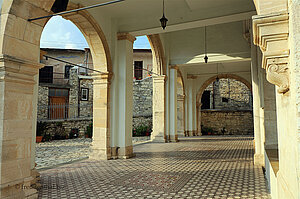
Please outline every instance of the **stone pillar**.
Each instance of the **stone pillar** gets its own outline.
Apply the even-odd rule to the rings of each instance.
[[[107,73],[104,73],[100,75],[93,78],[93,140],[92,144],[91,149],[90,159],[94,159],[98,160],[105,159],[111,159],[111,146],[110,142],[111,138],[110,125],[110,105],[109,101],[110,99],[109,94],[110,86],[111,74]]]
[[[197,115],[196,119],[197,131],[197,136],[201,136],[202,135],[201,120],[201,110],[202,102],[201,104],[200,102],[196,104],[197,108],[196,107]]]
[[[300,189],[299,170],[299,135],[296,133],[298,120],[297,94],[299,91],[299,67],[297,67],[299,47],[297,44],[299,39],[298,28],[299,17],[293,18],[293,15],[299,16],[299,1],[295,0],[285,1],[287,0],[275,1],[259,1],[267,3],[266,10],[261,9],[258,16],[253,16],[253,27],[254,43],[259,46],[263,53],[262,66],[266,71],[266,79],[272,84],[276,85],[276,104],[278,139],[279,171],[276,171],[276,177],[272,176],[270,182],[271,195],[275,198],[299,198]],[[273,172],[272,168],[267,168],[266,174]],[[265,121],[272,121],[272,117],[268,119],[265,114]],[[278,10],[279,6],[275,6],[277,2],[283,8]],[[258,5],[265,5],[259,2]],[[289,9],[285,8],[289,5]],[[266,163],[268,163],[266,158]]]
[[[151,139],[155,142],[166,142],[165,127],[165,76],[153,76],[153,131],[151,135]]]
[[[260,123],[260,109],[261,105],[260,98],[260,90],[259,74],[260,68],[259,63],[257,57],[257,53],[260,53],[256,46],[252,43],[251,48],[251,64],[252,84],[253,105],[254,131],[255,147],[254,164],[259,165],[263,166],[264,164],[264,152],[263,143],[261,138]]]
[[[178,68],[174,67],[171,67],[170,70],[170,79],[169,77],[170,85],[170,92],[169,97],[170,95],[169,101],[170,105],[169,114],[170,122],[169,133],[170,131],[169,140],[171,142],[178,142],[177,127],[177,72]]]
[[[184,135],[185,129],[184,124],[185,126],[185,120],[184,122],[185,118],[184,109],[185,104],[184,100],[185,96],[183,95],[177,95],[177,127],[178,137],[183,137]]]
[[[117,69],[113,80],[116,85],[117,83],[117,89],[118,93],[114,96],[118,98],[117,110],[116,114],[117,124],[116,122],[117,128],[116,130],[117,138],[115,141],[116,147],[114,150],[116,151],[115,153],[118,158],[129,158],[134,156],[133,152],[132,139],[132,131],[133,109],[133,54],[133,42],[135,41],[135,37],[127,33],[118,33],[117,50],[117,62],[115,66]]]
[[[276,103],[276,90],[275,85],[269,83],[266,79],[266,75],[264,75],[263,83],[264,89],[264,118],[265,138],[265,149],[278,149],[278,137],[277,132]]]
[[[35,145],[34,141],[35,137],[35,129],[37,98],[37,90],[36,85],[38,84],[37,79],[39,68],[43,67],[38,63],[33,63],[5,55],[1,55],[0,60],[1,63],[0,68],[0,136],[0,172],[1,176],[0,181],[1,189],[0,194],[0,198],[14,198],[37,197],[37,191],[30,186],[35,182],[34,176],[36,177],[33,172],[34,166],[33,162]],[[26,189],[21,188],[26,186]]]
[[[189,136],[194,136],[197,134],[196,125],[196,96],[194,92],[193,85],[193,79],[188,79],[187,82],[187,113],[188,115],[187,120],[188,118],[187,127],[187,133],[185,133]]]

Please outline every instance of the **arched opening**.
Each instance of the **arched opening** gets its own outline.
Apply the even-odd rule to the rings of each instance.
[[[153,126],[153,110],[152,106],[153,102],[153,68],[153,52],[146,36],[136,37],[133,47],[133,121],[132,128],[133,144],[134,144],[150,140],[150,138]]]
[[[198,118],[198,128],[201,124],[201,129],[202,135],[246,135],[253,136],[253,113],[252,100],[251,85],[241,77],[233,75],[219,75],[209,79],[203,84],[197,97],[198,111],[197,111],[200,116]]]
[[[7,87],[13,87],[17,89],[11,90],[3,91],[5,97],[11,98],[13,103],[9,106],[5,106],[8,112],[14,109],[15,116],[11,117],[14,126],[11,130],[17,133],[23,132],[17,136],[10,134],[5,135],[10,141],[15,143],[14,148],[9,149],[11,152],[15,150],[22,152],[18,155],[6,160],[1,159],[1,164],[7,166],[0,168],[11,176],[4,181],[1,181],[1,185],[5,185],[0,193],[13,193],[21,197],[32,197],[25,194],[35,194],[34,190],[28,192],[14,187],[18,184],[28,186],[33,185],[38,174],[35,171],[35,155],[37,104],[39,92],[38,85],[39,78],[38,77],[39,69],[44,67],[41,57],[40,50],[40,40],[43,29],[48,20],[42,20],[34,22],[27,22],[28,17],[42,13],[48,14],[54,1],[51,0],[42,2],[42,4],[34,1],[26,1],[18,3],[14,1],[4,1],[2,6],[10,9],[2,10],[7,17],[3,39],[8,46],[3,46],[2,51],[4,59],[2,64],[6,65],[6,70],[10,70],[17,67],[20,70],[13,70],[12,74],[20,78],[15,78],[8,82],[6,76],[1,84]],[[101,74],[94,77],[102,77],[94,81],[93,96],[94,103],[93,108],[93,116],[102,114],[101,122],[94,120],[94,138],[105,137],[102,139],[109,139],[109,133],[108,129],[109,119],[109,111],[104,111],[109,109],[108,101],[109,97],[109,83],[97,85],[97,82],[102,82],[107,79],[112,68],[110,54],[105,37],[100,27],[86,11],[82,11],[65,17],[71,20],[81,31],[87,40],[90,47],[94,65],[96,70],[102,70]],[[100,145],[95,138],[94,148],[103,149],[104,155],[107,159],[108,154],[107,149],[110,145]],[[20,9],[19,5],[27,8],[19,12],[13,12]],[[76,115],[75,111],[67,111],[69,115]],[[15,28],[10,29],[11,24],[16,24],[16,20],[18,22]],[[66,97],[65,89],[59,95]],[[15,37],[11,34],[19,34]],[[104,128],[106,133],[102,134]],[[14,176],[9,174],[14,172]],[[71,4],[68,9],[72,8]],[[67,112],[65,107],[64,113]],[[86,97],[90,96],[86,93]],[[19,104],[18,106],[12,105]]]

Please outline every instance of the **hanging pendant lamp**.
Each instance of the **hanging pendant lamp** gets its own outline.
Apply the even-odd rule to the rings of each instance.
[[[204,56],[205,63],[208,63],[207,49],[207,44],[206,31],[206,25],[204,28],[204,35],[205,45],[204,43],[205,49],[205,58]]]
[[[168,20],[165,16],[164,9],[164,0],[163,1],[163,15],[161,19],[160,20],[162,28],[165,30],[165,29],[167,25]]]

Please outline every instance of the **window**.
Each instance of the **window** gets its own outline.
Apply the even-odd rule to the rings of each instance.
[[[45,66],[45,67],[40,69],[39,72],[39,83],[53,83],[53,66]]]
[[[81,88],[81,100],[84,101],[88,101],[89,91],[89,89],[87,88]]]
[[[136,80],[141,80],[143,77],[143,61],[134,61],[134,76]]]
[[[66,65],[65,68],[65,79],[69,79],[70,75],[70,69],[74,66],[68,65]]]
[[[210,109],[210,95],[211,91],[204,91],[203,95],[202,96],[201,102],[202,104],[201,109]]]

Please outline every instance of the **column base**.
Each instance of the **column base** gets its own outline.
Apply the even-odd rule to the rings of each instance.
[[[163,135],[160,134],[162,133],[155,135],[155,133],[153,133],[152,132],[151,137],[152,142],[161,143],[167,143],[167,137]]]
[[[193,131],[185,131],[185,136],[187,136],[188,137],[193,135],[194,136],[195,136],[195,132]]]
[[[135,155],[133,152],[133,146],[128,146],[126,147],[113,147],[112,150],[112,158],[115,159],[128,159],[136,156]]]
[[[178,135],[170,135],[169,138],[169,142],[179,142],[178,137]]]
[[[262,154],[255,154],[254,157],[254,164],[260,166],[265,166],[264,155]]]
[[[89,159],[96,160],[108,160],[112,158],[111,155],[111,148],[102,148],[94,147],[92,146],[90,150],[90,152]]]
[[[185,132],[183,131],[181,132],[179,132],[177,133],[178,137],[184,137],[185,136]]]

